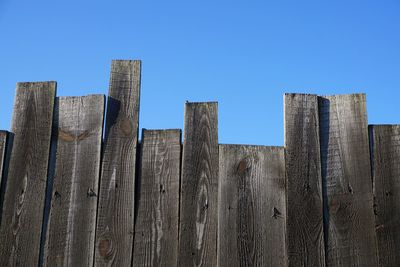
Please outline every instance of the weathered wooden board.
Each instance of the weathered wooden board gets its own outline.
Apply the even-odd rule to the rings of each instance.
[[[179,243],[178,266],[217,266],[217,232],[218,168],[218,127],[217,102],[210,103],[187,103],[185,107],[185,124],[182,167],[180,207]]]
[[[134,224],[134,190],[138,131],[141,61],[118,60],[112,62],[109,94],[107,107],[105,147],[103,153],[97,224],[96,233],[95,266],[130,266],[132,262],[132,251]]]
[[[18,83],[14,107],[14,111],[11,130],[14,134],[13,141],[13,148],[11,153],[5,190],[0,232],[1,239],[0,246],[0,266],[30,266],[38,264],[40,247],[41,230],[43,218],[49,154],[53,116],[54,102],[56,91],[56,82],[38,82],[36,83]]]
[[[219,266],[287,266],[286,247],[286,197],[284,151],[283,147],[273,147],[230,145],[219,145],[219,173],[218,226],[218,258]]]
[[[377,266],[377,253],[373,206],[372,184],[366,109],[366,98],[364,94],[353,94],[351,95],[339,95],[319,98],[320,126],[321,153],[322,175],[324,185],[325,205],[324,214],[327,266]]]
[[[5,157],[7,140],[8,133],[5,131],[0,131],[0,193],[1,191],[1,187],[3,172],[3,166]],[[1,204],[0,202],[0,206],[1,208]],[[0,217],[1,219],[1,215],[0,213]]]
[[[133,262],[133,266],[177,266],[178,240],[179,206],[179,192],[181,149],[181,130],[143,130],[141,148],[141,162],[139,180],[139,187],[137,191],[139,193],[138,210],[135,226]]]
[[[102,134],[102,128],[104,115],[105,97],[101,95],[92,95],[84,97],[57,97],[54,123],[55,135],[52,137],[57,139],[56,148],[56,155],[51,204],[44,256],[44,266],[93,266],[95,230],[98,186],[100,174],[100,165]]]
[[[287,227],[288,249],[288,262],[289,266],[325,266],[324,238],[323,229],[323,206],[320,153],[319,134],[318,103],[318,99],[316,95],[299,94],[285,94],[284,98],[285,114],[285,149],[286,147],[285,159],[287,182]]]
[[[377,238],[377,242],[379,254],[379,266],[400,266],[400,178],[400,125],[375,125],[369,127],[370,133],[371,158],[372,166],[375,215],[375,219]]]

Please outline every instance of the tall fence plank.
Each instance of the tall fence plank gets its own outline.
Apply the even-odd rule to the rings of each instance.
[[[103,95],[92,95],[84,97],[57,97],[54,124],[56,143],[56,155],[51,204],[44,256],[44,266],[93,266],[97,198],[100,169],[101,146],[105,99]]]
[[[373,174],[375,218],[378,250],[379,252],[379,262],[380,266],[400,266],[400,259],[399,255],[400,249],[400,166],[400,125],[374,125],[369,127],[370,133],[371,158]]]
[[[135,227],[134,245],[133,262],[133,266],[177,266],[179,209],[179,192],[181,149],[181,130],[144,130],[142,135],[141,152],[141,160],[139,184],[138,211]]]
[[[219,266],[287,266],[285,237],[286,229],[286,199],[284,151],[283,147],[272,147],[229,145],[220,145],[219,152],[219,169],[220,175],[218,208],[218,258]]]
[[[217,231],[218,167],[218,126],[217,103],[208,103],[187,103],[185,107],[185,127],[183,151],[181,187],[180,212],[179,241],[179,245],[178,266],[217,266],[217,243],[216,239],[217,235]]]
[[[5,157],[7,140],[8,133],[5,131],[0,131],[0,193],[1,191],[1,187],[3,172],[3,166]],[[0,206],[1,208],[1,204],[0,202]],[[0,217],[1,219],[1,215],[0,213]]]
[[[318,100],[316,95],[296,94],[285,94],[285,131],[285,147],[286,149],[285,158],[287,181],[287,219],[288,259],[289,266],[325,266],[325,260],[323,226],[323,206],[321,173],[320,156],[318,106]]]
[[[354,94],[323,97],[319,99],[322,175],[324,186],[324,192],[326,196],[324,220],[325,226],[327,262],[327,266],[377,266],[377,253],[373,206],[372,186],[366,108],[366,98],[364,94]]]
[[[132,251],[134,224],[134,190],[138,131],[141,61],[118,60],[112,62],[109,94],[107,107],[105,147],[103,154],[96,234],[95,266],[130,266],[132,261]]]
[[[42,222],[44,207],[51,133],[56,86],[56,82],[39,82],[37,83],[18,83],[14,107],[14,111],[11,130],[14,134],[13,143],[13,148],[11,153],[5,190],[0,232],[1,239],[0,246],[0,266],[29,266],[38,264]]]

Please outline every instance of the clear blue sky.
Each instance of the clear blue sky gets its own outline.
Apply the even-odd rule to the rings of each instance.
[[[140,128],[183,128],[184,101],[219,101],[219,138],[221,143],[234,143],[272,145],[283,145],[283,92],[302,92],[324,94],[363,92],[367,93],[369,123],[400,123],[399,109],[400,87],[400,1],[394,1],[248,1],[173,1],[114,1],[84,0],[54,1],[0,0],[0,128],[9,130],[11,119],[16,81],[57,80],[59,95],[81,95],[97,93],[107,94],[111,59],[139,59],[143,60]]]

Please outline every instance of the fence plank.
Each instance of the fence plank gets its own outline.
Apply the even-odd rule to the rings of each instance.
[[[323,208],[322,187],[320,157],[318,107],[318,100],[316,95],[296,94],[285,94],[285,131],[285,145],[286,149],[285,158],[287,181],[287,224],[288,246],[288,262],[289,266],[325,266],[325,260],[323,226]]]
[[[138,211],[135,227],[134,245],[133,262],[133,266],[177,266],[178,235],[179,191],[180,171],[181,149],[181,130],[143,130],[141,148],[141,160],[139,184]]]
[[[374,201],[378,252],[379,250],[379,262],[380,266],[400,266],[400,259],[399,255],[400,249],[400,183],[399,179],[400,175],[400,125],[375,125],[369,127],[370,133],[371,156],[375,203]]]
[[[285,237],[286,229],[286,211],[285,174],[284,151],[283,147],[272,147],[229,145],[220,145],[219,152],[219,167],[220,175],[218,208],[218,256],[219,266],[287,266]]]
[[[217,266],[216,245],[217,230],[218,166],[218,130],[217,103],[210,103],[187,103],[185,107],[185,128],[183,152],[181,188],[180,211],[179,242],[179,249],[178,262],[179,266]]]
[[[141,61],[118,60],[112,62],[110,84],[107,111],[106,133],[105,146],[102,163],[102,167],[96,235],[95,266],[130,266],[132,261],[132,251],[134,224],[134,185],[136,162],[136,156],[138,131]]]
[[[0,131],[0,191],[1,193],[1,188],[3,172],[3,166],[5,157],[7,140],[8,133],[5,131]],[[0,206],[1,208],[1,204],[0,202]],[[1,215],[0,213],[0,217],[1,219]]]
[[[3,210],[0,231],[1,240],[0,245],[0,266],[29,266],[38,264],[46,185],[53,113],[56,86],[56,82],[40,82],[36,83],[18,83],[14,107],[14,111],[11,130],[14,135],[4,197]]]
[[[327,265],[332,266],[377,266],[377,255],[376,238],[375,234],[369,146],[366,110],[366,99],[364,94],[353,94],[324,97],[319,98],[320,127],[322,175],[324,185],[325,205],[325,212],[324,221],[325,225]]]
[[[98,186],[100,171],[100,163],[103,119],[105,99],[103,95],[92,95],[85,97],[61,97],[57,99],[54,124],[56,143],[56,155],[51,204],[44,257],[44,266],[93,266],[93,260]]]

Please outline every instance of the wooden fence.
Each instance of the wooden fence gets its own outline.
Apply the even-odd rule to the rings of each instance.
[[[283,266],[400,266],[400,125],[368,125],[365,94],[322,96],[303,94],[284,94],[285,147],[218,144],[218,106],[216,102],[186,103],[183,145],[181,141],[181,130],[142,130],[142,141],[138,142],[141,61],[118,60],[112,62],[108,103],[102,94],[79,97],[56,97],[56,82],[17,83],[11,132],[0,131],[0,223],[0,266]]]

